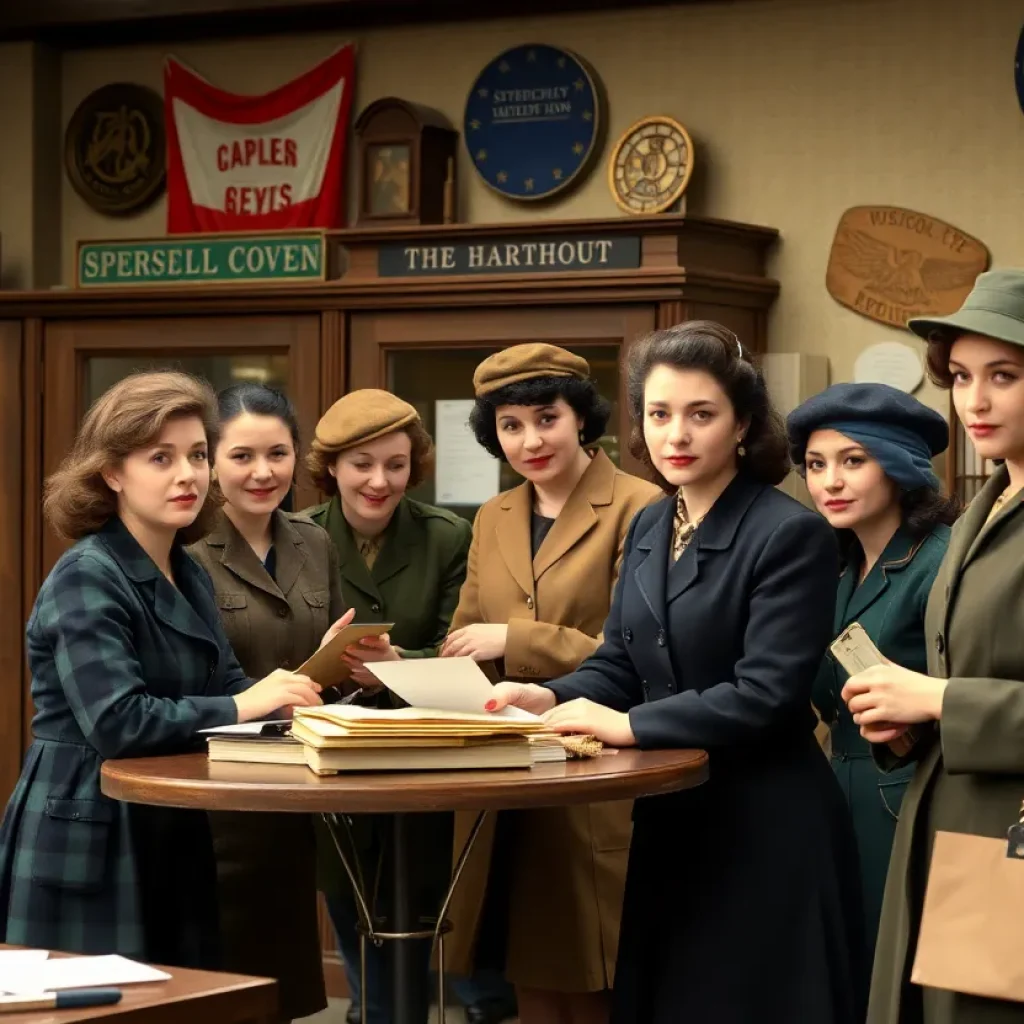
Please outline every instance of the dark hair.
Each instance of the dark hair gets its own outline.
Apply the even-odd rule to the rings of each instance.
[[[783,420],[772,405],[763,375],[745,356],[741,343],[732,331],[714,321],[691,321],[670,328],[653,331],[629,347],[623,359],[627,383],[627,399],[633,424],[628,449],[647,469],[653,480],[669,494],[676,489],[654,468],[643,433],[645,383],[656,366],[663,365],[674,369],[703,371],[715,379],[729,398],[738,421],[750,421],[742,443],[747,453],[738,460],[739,469],[762,482],[777,486],[790,471],[787,433]]]
[[[953,379],[949,369],[950,351],[958,335],[936,331],[931,333],[927,340],[926,363],[928,377],[935,385],[946,390],[952,389]]]
[[[392,433],[404,432],[410,439],[410,475],[407,488],[414,488],[424,481],[431,472],[434,462],[434,448],[432,439],[423,426],[421,420],[417,419],[411,423],[382,436],[388,436]],[[338,492],[337,483],[329,468],[335,465],[340,454],[349,448],[328,450],[321,449],[314,445],[306,456],[306,467],[314,483],[323,493],[332,496]]]
[[[55,532],[64,539],[74,541],[97,532],[118,512],[118,498],[103,479],[103,471],[121,464],[126,457],[154,443],[169,421],[192,417],[202,420],[210,450],[216,445],[218,422],[215,396],[207,381],[176,370],[132,373],[108,389],[88,410],[72,446],[58,468],[45,482],[43,512]],[[212,488],[193,523],[178,531],[178,539],[187,545],[207,535],[218,513],[217,499]]]
[[[477,441],[489,454],[502,461],[506,461],[498,436],[495,411],[501,406],[539,407],[549,405],[562,398],[584,422],[581,431],[581,444],[585,446],[595,443],[605,432],[611,411],[611,404],[599,394],[592,380],[574,377],[542,376],[515,382],[478,397],[470,414],[469,422]]]
[[[221,428],[244,413],[277,418],[288,427],[297,455],[300,447],[300,436],[296,413],[289,399],[280,391],[257,383],[243,382],[222,389],[217,396]]]
[[[926,486],[904,492],[900,499],[902,523],[916,540],[922,538],[932,531],[937,524],[952,526],[961,514],[962,506],[957,495],[948,495],[936,488]]]

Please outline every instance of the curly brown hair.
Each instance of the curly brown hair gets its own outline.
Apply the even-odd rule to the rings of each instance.
[[[624,358],[628,404],[632,422],[629,450],[645,467],[652,480],[670,494],[677,490],[654,468],[643,433],[644,387],[648,377],[656,366],[662,365],[681,370],[700,370],[712,376],[719,384],[731,402],[737,421],[750,420],[743,442],[746,453],[739,461],[739,469],[762,482],[775,486],[786,477],[790,469],[787,435],[784,422],[772,405],[763,375],[749,360],[737,336],[727,328],[713,321],[689,321],[670,328],[653,331],[629,347]]]
[[[210,449],[215,446],[218,426],[217,399],[208,382],[181,371],[134,372],[111,387],[89,408],[71,448],[56,471],[44,483],[43,513],[56,533],[65,540],[76,541],[98,531],[118,510],[117,496],[103,480],[103,472],[120,464],[127,456],[154,443],[169,420],[193,416],[202,420]],[[178,532],[178,539],[186,545],[200,539],[208,533],[219,508],[209,495],[194,522]]]
[[[417,487],[432,471],[434,461],[434,447],[433,440],[418,420],[399,429],[409,435],[411,448],[409,488]],[[321,491],[330,497],[337,493],[337,483],[328,470],[334,465],[341,452],[348,449],[323,450],[314,445],[308,452],[305,459],[305,465],[313,481]]]

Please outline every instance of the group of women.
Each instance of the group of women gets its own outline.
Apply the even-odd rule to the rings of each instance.
[[[387,391],[345,395],[321,418],[305,462],[328,501],[300,515],[282,511],[301,455],[294,411],[277,391],[239,384],[214,397],[207,384],[177,372],[137,374],[114,386],[88,412],[72,450],[46,486],[45,512],[54,530],[73,543],[44,581],[26,630],[35,714],[32,744],[0,830],[0,941],[278,977],[283,1021],[324,1007],[314,900],[324,890],[347,966],[359,961],[354,900],[311,821],[302,816],[213,815],[116,803],[99,792],[103,759],[191,750],[208,727],[275,716],[340,697],[391,707],[367,663],[397,658],[473,657],[496,681],[491,711],[513,704],[541,714],[555,731],[593,735],[612,747],[697,747],[710,752],[710,781],[694,790],[619,804],[501,814],[480,837],[452,912],[455,968],[467,977],[500,970],[514,985],[523,1024],[967,1024],[1024,1020],[1024,1006],[910,984],[932,838],[938,829],[1002,837],[1024,794],[1024,625],[1016,611],[1024,567],[1024,270],[984,273],[957,314],[910,324],[928,343],[928,365],[982,456],[1001,464],[963,516],[940,488],[931,462],[949,443],[944,418],[886,385],[836,385],[797,408],[784,425],[742,343],[722,325],[698,321],[655,332],[629,346],[623,360],[634,453],[651,481],[618,470],[598,444],[610,416],[582,358],[551,344],[514,345],[478,366],[471,426],[481,446],[524,478],[468,521],[405,494],[429,473],[432,445],[415,409]],[[422,815],[416,880],[425,913],[436,907],[467,826],[458,816]],[[326,691],[293,670],[353,617],[395,627],[348,649],[346,692]],[[862,625],[886,661],[848,679],[827,648],[853,621]],[[362,873],[370,885],[388,865],[387,831],[371,818],[352,823]],[[391,1015],[386,952],[367,947],[367,1024],[386,1024]],[[794,463],[805,477],[817,514],[776,488]],[[817,742],[815,707],[829,730],[831,769]]]

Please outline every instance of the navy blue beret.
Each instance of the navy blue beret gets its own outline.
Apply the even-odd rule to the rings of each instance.
[[[943,452],[949,444],[949,429],[944,417],[905,392],[881,383],[842,383],[833,385],[804,402],[788,416],[787,425],[792,459],[798,465],[803,463],[808,439],[813,430],[831,427],[843,432],[839,425],[862,424],[873,431],[891,429],[894,441],[900,436],[912,438],[933,456]]]

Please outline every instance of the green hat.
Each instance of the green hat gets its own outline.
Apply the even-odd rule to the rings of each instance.
[[[953,340],[961,333],[973,333],[1024,347],[1024,269],[1007,269],[986,272],[979,275],[973,288],[958,311],[943,317],[909,319],[907,327],[925,340]]]

